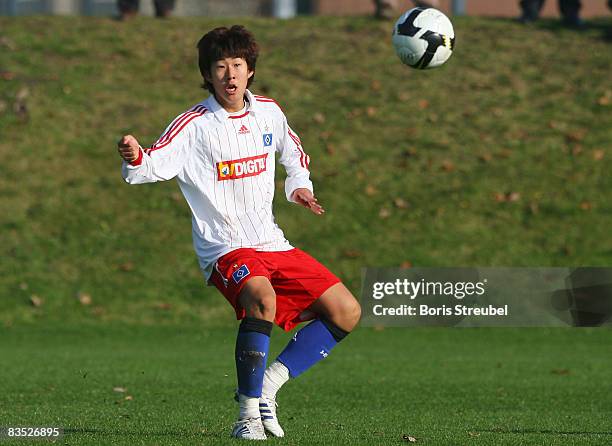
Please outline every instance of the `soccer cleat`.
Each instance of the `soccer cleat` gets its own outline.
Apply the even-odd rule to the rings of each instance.
[[[237,421],[234,425],[231,435],[231,437],[239,439],[252,440],[267,440],[261,418],[257,418],[253,418],[241,419]]]
[[[277,404],[274,397],[267,397],[262,395],[259,401],[259,407],[263,425],[266,431],[276,437],[284,437],[284,432],[278,421],[276,413]]]

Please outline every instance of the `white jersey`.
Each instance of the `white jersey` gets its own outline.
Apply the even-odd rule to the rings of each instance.
[[[297,187],[313,190],[308,168],[309,158],[302,149],[300,140],[288,125],[285,115],[273,99],[255,95],[246,90],[247,107],[243,114],[229,114],[212,96],[176,118],[168,127],[155,144],[142,150],[138,160],[130,164],[123,162],[122,175],[128,184],[148,183],[176,178],[180,188],[192,212],[192,227],[194,247],[202,270],[208,280],[216,261],[220,256],[239,248],[252,248],[262,251],[284,251],[292,248],[273,218],[272,207],[274,193],[275,153],[279,152],[279,160],[286,170],[285,191],[288,201]]]

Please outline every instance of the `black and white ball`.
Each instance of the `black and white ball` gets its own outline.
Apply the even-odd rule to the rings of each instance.
[[[396,52],[402,63],[417,69],[428,69],[438,67],[444,64],[451,57],[455,44],[455,35],[453,25],[447,16],[435,8],[424,8],[418,7],[410,10],[401,15],[394,26],[392,40]]]

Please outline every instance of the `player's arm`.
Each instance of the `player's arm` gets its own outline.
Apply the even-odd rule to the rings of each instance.
[[[143,148],[135,137],[131,135],[125,135],[118,142],[117,146],[119,154],[123,160],[122,175],[126,182],[130,184],[140,184],[168,180],[173,178],[180,172],[188,158],[190,152],[189,149],[192,145],[190,128],[184,128],[180,133],[170,134],[171,138],[165,134],[150,148]]]
[[[319,203],[313,192],[313,186],[310,180],[310,173],[308,169],[310,158],[303,149],[299,138],[284,119],[283,122],[283,136],[278,140],[277,150],[280,154],[279,162],[284,166],[287,173],[287,177],[285,181],[285,191],[287,199],[309,209],[315,214],[320,215],[324,213],[324,209]]]

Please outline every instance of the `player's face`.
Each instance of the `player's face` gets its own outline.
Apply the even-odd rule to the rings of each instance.
[[[224,109],[229,112],[233,112],[240,111],[244,106],[244,94],[247,87],[248,79],[253,76],[254,72],[249,70],[247,63],[243,58],[227,58],[216,61],[211,65],[210,74],[210,79],[206,79],[212,83],[215,92],[215,96],[217,100]]]

